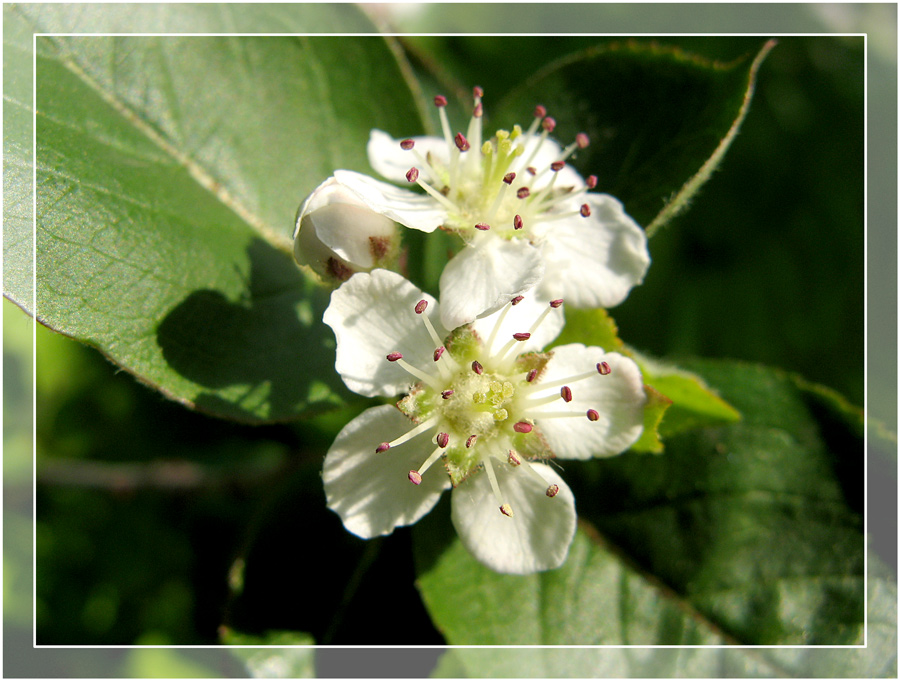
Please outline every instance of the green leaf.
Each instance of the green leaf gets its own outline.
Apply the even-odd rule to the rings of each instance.
[[[643,430],[640,437],[631,447],[632,451],[651,453],[660,453],[665,449],[659,432],[666,413],[673,403],[670,399],[649,385],[645,385],[644,389],[647,397],[647,402],[644,408]]]
[[[290,240],[296,208],[306,194],[338,167],[369,171],[364,149],[371,128],[417,132],[416,106],[394,54],[382,37],[52,37],[37,40],[37,308],[32,310],[26,269],[7,277],[8,295],[50,328],[97,347],[113,361],[172,398],[203,411],[244,421],[279,421],[341,405],[350,397],[333,370],[333,336],[320,322],[329,295],[305,279],[292,260]],[[37,32],[47,14],[26,11]]]
[[[631,355],[641,368],[645,383],[667,397],[672,403],[659,427],[659,435],[664,438],[689,429],[724,422],[732,422],[740,419],[740,413],[724,400],[697,375],[631,351]]]
[[[744,415],[740,422],[682,432],[667,439],[664,455],[652,457],[633,452],[590,462],[559,461],[584,524],[564,565],[557,570],[529,576],[496,575],[473,560],[454,537],[446,547],[438,539],[449,535],[429,518],[416,529],[419,584],[426,605],[449,644],[673,644],[860,645],[864,634],[864,541],[862,529],[862,440],[847,425],[812,410],[790,376],[773,369],[736,363],[696,362],[689,365]]]
[[[439,661],[434,676],[440,678],[573,678],[582,677],[607,678],[897,678],[897,590],[886,569],[874,556],[870,556],[868,599],[868,630],[867,645],[854,648],[761,648],[727,647],[727,641],[713,639],[713,644],[726,647],[629,648],[558,649],[548,648],[482,648],[476,649],[456,648],[447,651]],[[688,613],[682,613],[680,619],[690,622]]]
[[[225,627],[220,631],[223,645],[243,647],[232,649],[235,656],[242,660],[253,678],[315,678],[315,649],[307,647],[286,647],[290,646],[312,646],[315,642],[311,636],[302,632],[280,631],[270,631],[261,636],[245,634]]]
[[[722,64],[653,43],[633,40],[604,43],[553,62],[504,99],[499,108],[489,110],[502,126],[519,122],[539,103],[545,104],[558,123],[553,136],[567,141],[583,130],[593,142],[571,162],[585,174],[592,173],[600,177],[599,189],[620,199],[628,212],[652,234],[680,212],[720,162],[747,113],[759,65],[774,43],[766,43],[753,60],[749,57],[730,64]],[[528,49],[520,40],[516,50]]]

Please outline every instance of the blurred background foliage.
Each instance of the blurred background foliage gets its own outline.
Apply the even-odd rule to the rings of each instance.
[[[308,632],[318,644],[442,644],[415,592],[409,533],[404,529],[387,538],[366,543],[342,531],[339,519],[327,510],[317,476],[332,435],[354,412],[333,413],[298,425],[252,427],[232,424],[185,410],[121,372],[93,350],[39,327],[37,331],[37,642],[57,644],[216,644],[225,624],[252,633],[280,629]],[[778,366],[836,389],[860,406],[864,398],[864,153],[863,42],[861,38],[784,37],[764,64],[749,117],[721,167],[686,212],[651,241],[653,264],[644,283],[613,313],[625,342],[662,357],[736,358]],[[458,37],[405,38],[414,66],[423,72],[439,64],[424,83],[461,89],[480,83],[493,101],[552,59],[603,39],[544,37],[542,49],[513,55],[495,53],[490,38]],[[19,310],[4,301],[4,474],[7,503],[27,514],[28,430],[14,425],[29,423],[30,329]],[[29,551],[26,525],[18,533],[5,532],[4,602],[27,621],[21,587],[29,578],[13,559]],[[727,61],[756,51],[760,38],[660,38],[713,59]],[[186,675],[237,675],[242,666],[200,667],[175,657],[120,661],[119,673],[138,676],[167,664]],[[412,30],[430,19],[400,13],[395,25]],[[404,619],[388,628],[380,625],[396,603],[403,603]]]

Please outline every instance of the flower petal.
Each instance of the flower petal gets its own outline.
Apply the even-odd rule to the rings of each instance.
[[[357,194],[346,187],[332,176],[316,188],[303,203],[298,213],[294,234],[296,260],[302,264],[309,264],[321,272],[330,257],[337,257],[354,269],[371,269],[376,263],[376,254],[373,250],[373,239],[381,241],[387,245],[398,239],[397,228],[393,220],[372,210]]]
[[[445,266],[440,279],[441,317],[445,327],[453,329],[497,310],[515,296],[525,293],[539,282],[544,270],[538,250],[526,241],[518,239],[508,240],[487,234],[484,239],[477,239],[453,257]]]
[[[548,300],[543,300],[530,291],[524,295],[523,299],[504,314],[504,308],[487,316],[476,319],[472,322],[472,326],[486,344],[499,323],[495,336],[494,347],[484,349],[488,355],[498,351],[516,332],[531,332],[531,338],[516,345],[516,354],[527,352],[540,352],[559,335],[565,323],[562,307],[551,308]],[[549,307],[549,312],[537,328],[532,331],[532,326]]]
[[[642,282],[650,262],[646,238],[642,229],[625,213],[621,203],[610,195],[588,194],[582,197],[592,210],[588,218],[579,215],[536,226],[543,241],[542,248],[546,272],[540,288],[542,294],[551,297],[563,297],[569,303],[577,307],[609,307],[622,303],[632,287]]]
[[[432,232],[445,222],[446,212],[433,198],[377,180],[361,173],[345,170],[335,170],[334,179],[347,190],[354,193],[362,203],[372,210],[407,227],[425,232]]]
[[[434,344],[422,320],[414,308],[421,299],[429,303],[425,312],[442,339],[448,334],[439,321],[439,306],[431,296],[422,292],[400,275],[389,270],[377,269],[369,273],[357,273],[332,293],[330,304],[323,314],[323,321],[333,329],[337,340],[335,367],[349,389],[364,396],[394,396],[406,391],[416,380],[397,364],[386,359],[389,353],[400,352],[409,363],[420,368],[433,365]]]
[[[525,469],[526,464],[517,467],[495,462],[494,467],[503,498],[513,508],[513,517],[508,517],[500,512],[486,473],[480,470],[452,491],[451,499],[453,523],[464,546],[478,561],[497,572],[515,574],[529,574],[559,567],[565,561],[576,527],[574,496],[562,478],[549,466],[542,464],[529,464],[548,482],[544,483]],[[557,484],[560,491],[552,498],[546,496],[548,484]]]
[[[443,490],[450,486],[448,475],[439,469],[423,475],[421,485],[413,485],[408,478],[408,473],[420,466],[434,447],[428,438],[421,435],[398,447],[376,453],[375,449],[381,442],[390,441],[414,427],[413,423],[391,404],[368,409],[351,421],[340,431],[324,459],[323,478],[328,507],[339,514],[347,530],[363,538],[389,534],[397,527],[414,523],[429,511],[437,502]]]
[[[412,167],[417,167],[421,171],[428,174],[428,169],[418,160],[430,154],[443,165],[447,164],[449,159],[447,143],[442,137],[424,136],[408,138],[413,140],[415,152],[411,150],[403,150],[400,146],[401,140],[396,139],[381,130],[372,129],[367,147],[367,153],[370,164],[374,170],[387,179],[400,183],[407,183],[406,174]]]
[[[570,383],[573,400],[568,403],[557,401],[529,413],[557,458],[582,459],[612,456],[623,452],[638,439],[643,429],[643,409],[646,399],[640,371],[634,361],[617,353],[607,353],[599,347],[586,347],[581,344],[567,344],[553,349],[553,353],[539,381],[543,384],[596,370],[596,364],[606,361],[612,371],[607,375],[597,375]],[[572,417],[542,417],[541,414],[558,414],[571,411]],[[589,420],[586,415],[589,408],[595,410],[599,418],[595,421]],[[539,390],[534,393],[535,398],[558,391],[557,387],[543,393]]]

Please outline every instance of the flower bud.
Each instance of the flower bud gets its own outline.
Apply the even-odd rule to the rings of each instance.
[[[306,199],[298,211],[294,234],[294,257],[299,264],[308,266],[328,280],[344,281],[358,271],[369,271],[375,267],[388,265],[396,257],[400,239],[396,224],[388,218],[374,211],[355,193],[332,176],[314,190]]]

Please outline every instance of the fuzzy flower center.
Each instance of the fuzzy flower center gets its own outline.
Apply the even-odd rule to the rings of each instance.
[[[580,215],[588,218],[591,209],[587,203],[578,204],[577,197],[596,186],[596,176],[589,176],[583,188],[556,181],[571,155],[589,144],[588,135],[581,133],[548,164],[543,150],[557,123],[542,106],[536,107],[533,121],[525,134],[518,124],[511,131],[499,130],[489,139],[482,141],[482,89],[475,87],[473,113],[466,132],[452,133],[445,109],[447,101],[442,95],[434,98],[438,108],[446,151],[441,159],[430,153],[423,155],[416,149],[414,140],[406,139],[401,142],[401,148],[409,152],[414,164],[406,175],[408,181],[417,184],[447,210],[444,229],[458,233],[467,241],[497,235],[504,238],[523,237],[530,238],[530,227],[535,224]]]
[[[519,295],[503,308],[487,338],[482,338],[469,325],[458,328],[446,339],[441,339],[424,313],[428,302],[421,300],[414,308],[435,343],[432,366],[418,367],[407,362],[399,352],[390,353],[386,359],[399,365],[419,381],[397,405],[416,425],[395,440],[379,444],[375,451],[389,457],[389,450],[425,433],[431,433],[434,449],[418,468],[409,472],[409,481],[418,485],[431,466],[441,460],[454,487],[481,469],[487,476],[502,514],[512,516],[513,512],[497,481],[495,466],[520,466],[544,482],[547,496],[555,497],[559,487],[548,482],[529,462],[553,458],[533,419],[576,418],[599,419],[596,410],[579,411],[564,408],[573,400],[573,384],[586,380],[597,380],[610,373],[610,366],[603,361],[591,370],[549,382],[540,380],[552,353],[517,352],[517,346],[530,339],[552,310],[561,307],[563,300],[553,300],[528,329],[517,332],[505,339],[500,337],[499,331],[511,307],[522,301]],[[554,403],[561,407],[559,411],[549,411],[544,407]]]

